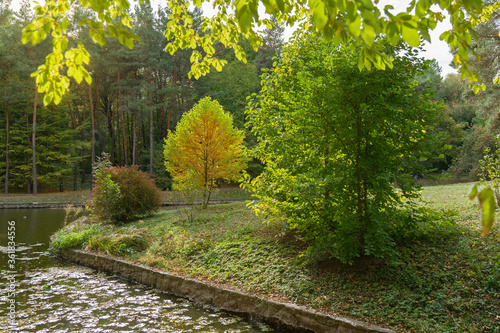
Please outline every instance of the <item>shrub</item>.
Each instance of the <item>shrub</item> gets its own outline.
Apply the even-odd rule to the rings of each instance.
[[[149,175],[139,170],[137,166],[129,167],[116,167],[108,168],[103,171],[96,177],[96,181],[89,207],[92,214],[103,220],[109,220],[113,222],[127,222],[140,216],[147,215],[159,209],[161,205],[161,193]]]

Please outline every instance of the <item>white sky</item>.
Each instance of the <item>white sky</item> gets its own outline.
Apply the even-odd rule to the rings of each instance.
[[[431,43],[426,42],[423,46],[424,51],[421,55],[428,59],[436,59],[442,70],[441,74],[443,78],[448,74],[453,73],[457,73],[456,67],[451,67],[450,64],[452,63],[453,57],[446,42],[440,40],[439,37],[443,32],[451,29],[451,23],[445,21],[438,24],[434,30],[430,32]],[[393,13],[404,12],[411,0],[380,0],[378,7],[383,9],[388,4],[392,4],[394,8]]]

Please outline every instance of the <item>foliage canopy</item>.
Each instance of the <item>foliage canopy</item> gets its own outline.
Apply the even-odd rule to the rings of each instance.
[[[191,62],[191,72],[197,78],[208,73],[211,66],[220,71],[225,62],[216,58],[214,45],[217,40],[227,47],[233,48],[238,59],[245,61],[245,53],[238,43],[241,35],[248,39],[255,49],[262,45],[262,37],[257,33],[262,26],[271,27],[271,20],[260,16],[257,9],[261,3],[268,13],[276,17],[279,23],[284,23],[289,26],[310,19],[311,29],[321,33],[337,45],[350,39],[360,48],[357,66],[361,69],[374,67],[380,69],[393,66],[393,57],[386,52],[378,37],[386,36],[389,43],[394,46],[402,40],[412,46],[419,46],[422,40],[430,40],[430,33],[440,21],[448,20],[454,29],[442,33],[440,38],[457,51],[454,60],[463,76],[473,80],[478,80],[470,67],[469,52],[474,53],[471,44],[475,24],[489,19],[492,13],[498,10],[500,2],[487,5],[481,0],[460,0],[451,2],[442,0],[412,0],[404,11],[395,12],[393,5],[387,5],[382,9],[376,6],[378,0],[338,0],[334,1],[316,0],[311,1],[273,0],[258,1],[240,0],[219,0],[211,2],[216,14],[202,19],[201,30],[195,28],[192,14],[188,9],[193,5],[199,8],[206,0],[181,1],[168,0],[170,13],[164,35],[169,42],[165,49],[172,54],[179,49],[192,49]],[[80,24],[90,27],[89,34],[94,42],[104,46],[107,37],[117,37],[121,44],[131,48],[140,37],[130,31],[133,23],[130,14],[130,2],[120,0],[103,1],[99,0],[48,0],[45,4],[36,6],[37,17],[23,30],[22,41],[37,44],[51,34],[53,50],[34,74],[40,91],[45,92],[44,103],[60,102],[63,93],[68,90],[71,76],[78,82],[91,79],[85,65],[89,63],[89,55],[82,43],[75,48],[68,49],[68,35],[69,16],[72,8],[79,5],[96,13],[94,17],[83,19]],[[149,0],[139,0],[141,4]]]
[[[414,76],[426,65],[410,48],[386,46],[384,52],[394,57],[392,69],[367,71],[359,71],[356,66],[364,50],[353,42],[339,47],[315,35],[306,33],[298,36],[284,48],[279,62],[264,81],[260,96],[254,98],[248,111],[249,126],[258,139],[258,146],[254,154],[266,164],[265,171],[250,184],[261,201],[255,204],[256,211],[287,218],[289,227],[304,231],[320,250],[327,250],[342,261],[351,263],[355,257],[366,254],[384,257],[393,251],[395,229],[406,229],[400,209],[404,199],[417,197],[415,183],[410,175],[419,169],[417,162],[432,154],[432,140],[426,140],[426,132],[430,131],[438,113],[439,104],[433,103],[428,91],[417,92]]]

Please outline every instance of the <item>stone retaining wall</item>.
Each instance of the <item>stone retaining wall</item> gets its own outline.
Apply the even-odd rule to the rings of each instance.
[[[281,327],[285,327],[295,331],[322,333],[365,333],[370,332],[387,333],[394,332],[390,330],[373,326],[348,318],[334,317],[318,313],[293,304],[272,301],[214,286],[195,280],[181,277],[152,269],[141,265],[129,263],[121,260],[106,256],[73,249],[67,249],[60,252],[60,257],[68,261],[120,276],[126,279],[146,285],[190,300],[196,303],[212,305],[226,311],[245,314],[256,320],[263,321]]]
[[[0,209],[21,209],[44,208],[58,208],[63,209],[67,207],[69,205],[76,207],[82,207],[86,206],[84,204],[80,202],[76,203],[62,203],[58,202],[56,203],[44,202],[46,203],[40,202],[32,202],[30,203],[0,203]]]

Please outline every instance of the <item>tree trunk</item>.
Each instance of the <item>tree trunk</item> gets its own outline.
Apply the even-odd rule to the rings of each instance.
[[[85,149],[83,147],[81,151],[82,157],[82,166],[81,183],[84,184],[86,180],[86,176],[85,171],[86,173],[85,153]],[[83,86],[83,120],[79,123],[82,124],[85,122],[86,118],[86,105],[85,90],[85,86]],[[81,138],[82,142],[84,142],[86,137],[86,133],[85,129],[82,128],[81,133]]]
[[[31,136],[29,132],[30,125],[29,118],[29,114],[30,113],[26,112],[26,122],[27,136],[28,146],[32,145],[31,144]],[[32,193],[31,188],[31,179],[29,175],[26,175],[27,187],[27,194],[31,194]],[[30,163],[30,158],[31,158],[30,154],[28,154],[26,156],[27,160],[26,161],[28,166]]]
[[[361,141],[362,129],[361,116],[357,114],[356,119],[356,126],[357,131],[356,144],[356,156],[355,160],[356,172],[356,184],[357,212],[358,220],[360,229],[362,228],[363,220],[363,208],[362,189],[361,166],[361,160],[360,162],[362,152],[361,149]]]
[[[175,53],[174,56],[174,70],[172,80],[172,88],[176,86],[177,86],[177,53]],[[176,100],[177,92],[175,92],[175,94],[173,104],[176,106],[172,106],[172,104],[171,103],[171,108],[173,112],[173,126],[175,129],[176,123],[177,103],[178,103],[177,98]],[[170,111],[169,109],[169,115],[168,126],[169,130],[171,128],[170,117]]]
[[[126,137],[125,123],[124,114],[122,106],[121,90],[120,83],[120,73],[119,68],[117,72],[118,76],[118,87],[119,103],[119,107],[122,126],[123,146],[124,165],[127,166],[128,164],[127,148]]]
[[[96,76],[96,101],[95,110],[96,116],[97,128],[99,147],[99,156],[101,156],[104,149],[102,142],[101,126],[100,121],[100,105],[99,84],[99,73],[97,73]]]
[[[89,90],[89,103],[90,107],[91,123],[91,138],[92,142],[91,149],[91,165],[94,166],[95,160],[95,132],[94,111],[94,107],[92,97],[92,89],[91,85],[88,86]],[[94,184],[94,177],[92,172],[91,186],[91,190],[93,188]]]
[[[137,124],[137,111],[135,115],[132,115],[132,140],[132,165],[137,165],[137,159],[136,161],[137,153],[137,134],[136,130]]]
[[[27,182],[27,194],[31,194],[32,193],[31,190],[31,178],[28,177],[26,180]]]
[[[203,205],[203,209],[206,209],[208,205],[211,195],[212,191],[211,187],[208,191],[205,188],[204,192]],[[206,193],[206,192],[208,192],[207,196]],[[206,201],[205,199],[206,197]]]
[[[6,160],[5,181],[5,194],[8,194],[9,182],[9,169],[10,165],[9,156],[9,137],[10,133],[9,124],[9,105],[7,99],[7,88],[9,84],[10,76],[10,71],[8,71],[7,81],[6,85],[4,89],[4,98],[6,117],[6,147],[5,151],[6,153]]]
[[[169,100],[169,104],[167,116],[167,134],[171,127],[171,112],[173,107],[172,104],[172,94],[170,94]]]
[[[78,191],[78,162],[75,161],[74,166],[74,174],[73,187],[74,191]]]
[[[113,124],[112,103],[112,99],[109,98],[107,103],[106,104],[106,110],[107,124],[108,130],[111,140],[111,144],[110,159],[112,163],[114,162],[115,158],[115,142]]]
[[[59,177],[59,190],[60,192],[64,192],[64,182],[63,178],[64,179],[63,177]]]
[[[120,111],[118,109],[117,112],[115,119],[116,119],[116,126],[115,131],[117,138],[116,149],[117,151],[118,165],[123,166],[122,161],[122,140],[120,140],[120,114],[119,116]],[[119,104],[118,100],[118,96],[117,98],[117,109]]]
[[[167,134],[167,129],[165,113],[164,100],[164,92],[162,91],[163,87],[163,82],[162,78],[160,74],[160,70],[157,70],[157,80],[158,97],[160,105],[159,111],[160,125],[160,133],[164,136],[168,135]],[[154,89],[153,88],[150,82],[150,89]]]
[[[149,102],[150,106],[149,115],[149,127],[150,155],[150,163],[149,172],[152,177],[153,175],[153,97],[151,83],[151,75],[148,71],[149,94],[150,95]]]
[[[32,156],[33,178],[33,194],[37,196],[37,180],[36,159],[36,118],[37,104],[38,92],[38,88],[36,85],[35,90],[35,94],[33,112],[33,119],[32,140]]]
[[[75,159],[74,168],[74,172],[73,187],[74,191],[77,191],[78,189],[78,162],[76,158]],[[72,125],[72,127],[74,131],[74,137],[75,141],[77,140],[76,127],[76,123],[72,108],[70,103],[68,101],[68,107],[69,107]]]

